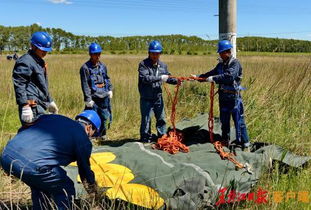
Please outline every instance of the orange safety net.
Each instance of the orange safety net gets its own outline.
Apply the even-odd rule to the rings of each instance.
[[[157,143],[152,145],[152,148],[155,149],[163,150],[172,154],[176,154],[180,151],[185,152],[189,152],[189,147],[188,147],[182,143],[183,141],[183,137],[182,133],[176,130],[175,117],[176,119],[176,108],[178,101],[178,95],[179,89],[183,81],[197,80],[201,80],[201,81],[205,80],[204,78],[192,77],[169,77],[171,78],[175,78],[179,81],[175,87],[174,94],[174,99],[172,96],[165,86],[164,86],[167,93],[172,103],[172,109],[170,119],[173,128],[169,133],[164,135],[160,138],[158,139]]]

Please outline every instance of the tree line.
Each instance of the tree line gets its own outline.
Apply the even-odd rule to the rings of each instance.
[[[0,26],[0,52],[5,51],[26,51],[29,47],[29,40],[33,32],[38,31],[45,31],[52,35],[53,39],[53,53],[80,53],[85,51],[91,42],[96,42],[103,47],[105,51],[108,51],[113,54],[116,53],[122,54],[131,53],[138,53],[146,50],[149,42],[156,39],[162,42],[165,54],[187,54],[194,55],[199,53],[207,54],[214,53],[216,50],[217,40],[205,40],[196,36],[172,35],[148,36],[132,36],[124,37],[102,36],[94,37],[90,36],[74,35],[73,33],[67,32],[59,28],[44,28],[36,24],[28,26],[8,27]],[[311,52],[311,42],[307,41],[290,39],[268,38],[260,37],[244,37],[237,39],[238,51],[276,52]]]

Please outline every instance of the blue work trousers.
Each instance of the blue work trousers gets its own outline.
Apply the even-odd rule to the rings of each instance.
[[[63,210],[72,208],[72,201],[75,194],[75,190],[73,181],[67,176],[66,171],[59,166],[43,166],[39,167],[31,162],[21,155],[14,151],[10,149],[6,148],[2,155],[1,162],[3,168],[8,174],[12,174],[16,177],[20,179],[28,185],[31,189],[31,194],[33,206],[33,210],[42,210],[51,208],[51,203],[55,202],[58,210]]]
[[[220,116],[222,135],[223,140],[228,141],[229,141],[230,135],[230,117],[232,116],[234,122],[236,134],[236,142],[242,146],[244,147],[248,147],[249,145],[249,139],[245,122],[244,115],[244,109],[242,99],[239,95],[238,97],[232,100],[219,100]]]
[[[147,141],[151,140],[152,136],[151,129],[151,115],[153,110],[156,120],[156,125],[157,133],[158,137],[160,137],[166,133],[166,125],[165,116],[164,105],[162,96],[155,99],[150,99],[152,100],[141,98],[140,101],[141,121],[140,132],[140,136],[142,141]]]
[[[101,125],[100,130],[98,134],[98,136],[105,136],[106,134],[107,126],[106,128],[107,121],[110,117],[110,113],[111,114],[108,109],[108,107],[104,106],[103,105],[101,102],[95,101],[95,103],[92,109],[92,110],[96,111],[99,116],[101,120]],[[85,109],[90,109],[86,107]]]

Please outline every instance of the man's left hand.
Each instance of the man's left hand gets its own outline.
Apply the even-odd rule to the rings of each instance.
[[[48,107],[48,111],[53,114],[57,114],[59,110],[55,102],[53,101],[49,103]]]

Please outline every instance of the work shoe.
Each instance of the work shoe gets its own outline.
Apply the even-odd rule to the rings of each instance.
[[[106,141],[109,140],[107,136],[108,135],[104,135],[98,138],[102,141]]]
[[[96,137],[95,143],[97,144],[101,144],[105,141],[108,141],[109,140],[107,136],[105,134],[104,136]]]
[[[151,143],[151,140],[149,139],[140,139],[139,141],[143,143]]]
[[[242,146],[236,141],[231,141],[233,142],[229,142],[228,147],[230,150],[241,149],[242,151]]]
[[[151,142],[157,142],[159,140],[157,139],[161,137],[156,136],[158,135],[152,134],[151,138]]]
[[[250,149],[250,147],[243,147],[242,150],[244,152],[251,152]]]

